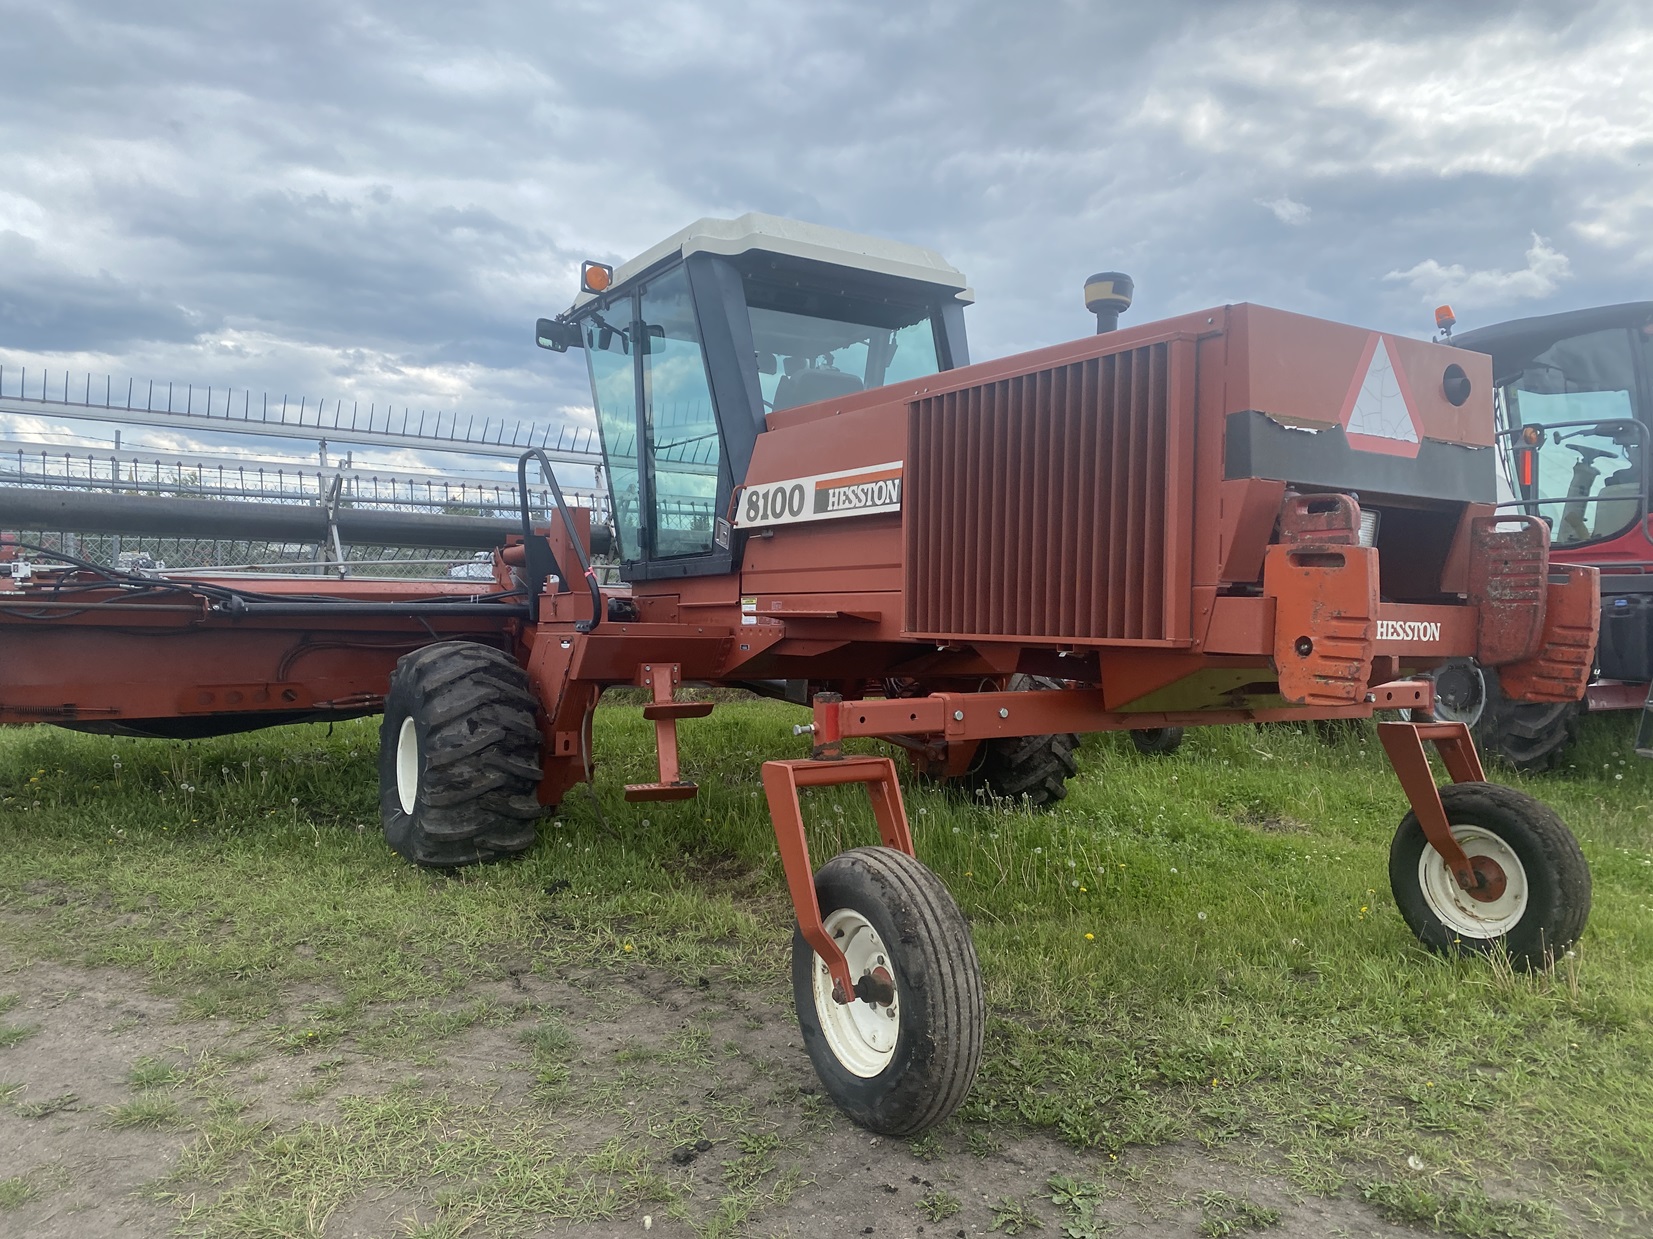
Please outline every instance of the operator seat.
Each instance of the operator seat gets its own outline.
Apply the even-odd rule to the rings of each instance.
[[[1599,494],[1590,536],[1596,540],[1627,529],[1638,518],[1641,489],[1639,471],[1633,467],[1619,470],[1607,478]]]

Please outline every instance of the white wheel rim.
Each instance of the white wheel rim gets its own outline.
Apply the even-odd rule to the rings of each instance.
[[[1419,861],[1419,883],[1427,905],[1443,925],[1459,936],[1483,941],[1507,934],[1519,923],[1528,906],[1529,889],[1524,867],[1514,850],[1500,837],[1475,825],[1452,826],[1452,834],[1471,861],[1481,856],[1499,865],[1505,876],[1505,889],[1496,899],[1483,901],[1460,888],[1449,866],[1433,848],[1426,845]]]
[[[414,720],[410,717],[403,720],[398,734],[396,756],[396,781],[398,798],[404,814],[412,815],[417,801],[419,778],[419,758],[417,734]]]
[[[864,916],[852,909],[838,909],[825,918],[824,927],[846,956],[852,978],[858,981],[868,973],[887,973],[896,995],[887,1006],[857,999],[841,1004],[833,999],[833,980],[827,965],[818,955],[814,957],[813,992],[816,1009],[824,1037],[837,1062],[857,1077],[870,1078],[880,1074],[894,1058],[899,1032],[899,982],[880,936]]]

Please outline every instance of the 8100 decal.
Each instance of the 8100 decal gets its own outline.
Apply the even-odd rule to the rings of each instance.
[[[753,485],[744,490],[736,516],[736,527],[749,528],[901,511],[903,461],[882,465]]]

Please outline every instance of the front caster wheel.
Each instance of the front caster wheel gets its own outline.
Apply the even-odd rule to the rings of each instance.
[[[805,1047],[828,1096],[855,1122],[880,1134],[910,1136],[942,1122],[964,1101],[982,1055],[985,1009],[979,966],[967,924],[942,882],[918,860],[890,848],[856,848],[831,859],[816,873],[815,884],[825,927],[847,957],[859,996],[849,1004],[835,1002],[830,972],[797,930],[794,935],[792,968],[795,1002]]]
[[[1462,890],[1444,860],[1429,846],[1415,814],[1406,814],[1393,841],[1390,860],[1390,883],[1400,913],[1421,942],[1439,952],[1487,951],[1501,941],[1516,968],[1543,967],[1570,948],[1584,930],[1591,903],[1591,874],[1574,836],[1554,812],[1530,795],[1502,785],[1472,782],[1441,787],[1441,798],[1453,835],[1485,881],[1475,892]]]

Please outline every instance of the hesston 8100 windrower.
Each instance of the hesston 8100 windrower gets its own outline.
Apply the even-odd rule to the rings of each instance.
[[[674,699],[684,681],[737,684],[812,704],[810,757],[765,763],[762,775],[798,923],[792,974],[805,1044],[829,1094],[854,1120],[883,1133],[913,1133],[941,1120],[965,1097],[980,1056],[984,1000],[968,926],[940,881],[917,861],[892,761],[843,753],[848,737],[893,740],[925,774],[1040,802],[1062,795],[1078,732],[1368,716],[1376,709],[1428,709],[1428,683],[1404,678],[1458,656],[1495,668],[1510,698],[1572,701],[1584,692],[1599,617],[1595,570],[1572,567],[1552,580],[1545,523],[1495,518],[1492,382],[1486,357],[1249,305],[1227,306],[973,366],[966,364],[962,277],[930,251],[760,216],[702,221],[616,270],[588,262],[575,306],[537,328],[542,347],[585,351],[604,448],[620,587],[598,585],[584,513],[564,507],[495,555],[494,584],[133,576],[78,563],[14,575],[0,611],[0,720],[178,737],[383,710],[380,782],[386,838],[412,861],[451,867],[529,848],[536,818],[589,776],[592,710],[605,686],[642,685],[658,735],[659,781],[626,789],[632,800],[693,796],[678,767],[676,723],[714,707]],[[1574,838],[1554,814],[1524,793],[1487,783],[1463,725],[1381,722],[1378,731],[1412,806],[1395,837],[1389,872],[1400,911],[1421,940],[1440,951],[1504,943],[1518,965],[1538,964],[1575,941],[1588,916],[1590,875]],[[869,788],[882,846],[854,849],[812,871],[798,789],[849,783]],[[1129,302],[1128,280],[1106,274],[1086,289],[1101,326]],[[1453,783],[1437,790],[1424,742],[1438,745]]]

